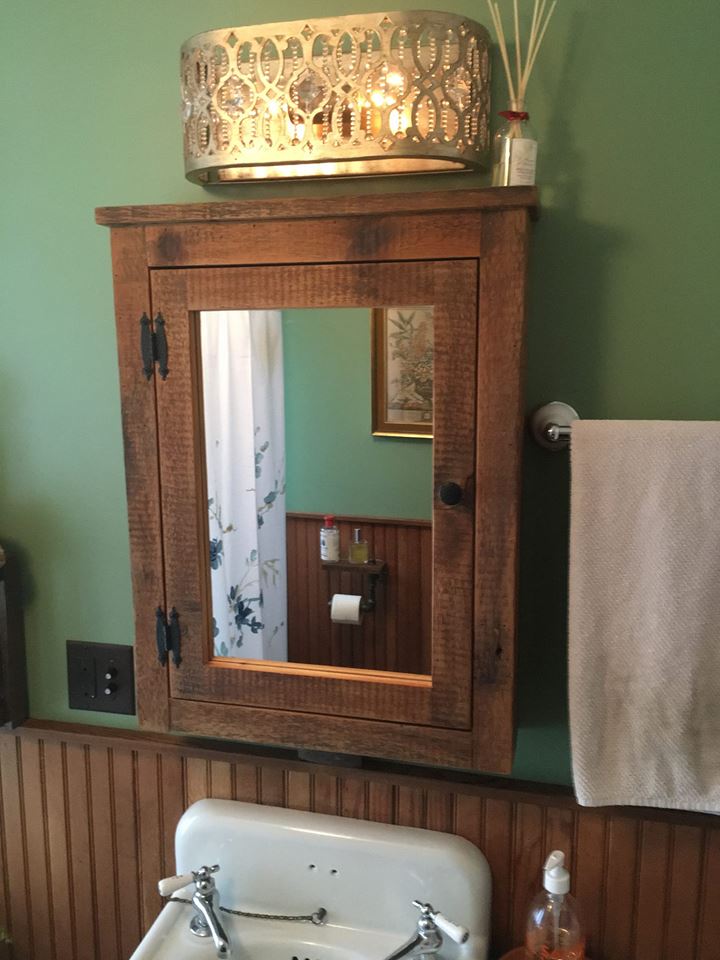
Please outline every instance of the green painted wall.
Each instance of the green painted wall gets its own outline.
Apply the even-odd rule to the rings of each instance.
[[[95,205],[184,202],[244,196],[318,195],[471,186],[478,179],[456,176],[359,183],[261,185],[204,191],[183,180],[178,112],[177,60],[180,41],[200,30],[233,23],[295,18],[301,8],[287,0],[239,5],[229,0],[128,0],[123,4],[85,0],[4,0],[0,9],[2,134],[0,151],[0,538],[21,555],[25,576],[32,713],[39,717],[108,723],[107,716],[73,713],[66,708],[65,639],[131,642],[132,618],[108,235],[92,221]],[[527,407],[549,398],[567,399],[587,417],[717,418],[720,411],[720,333],[715,286],[718,244],[720,116],[711,97],[719,82],[720,6],[708,0],[682,7],[671,0],[628,0],[621,4],[561,0],[530,87],[529,105],[542,140],[539,167],[543,215],[535,231],[530,287]],[[569,779],[565,686],[565,586],[567,462],[527,448],[523,534],[518,752],[515,775],[560,783]],[[356,3],[304,0],[306,16],[351,12]],[[436,4],[487,21],[485,4],[472,0]],[[496,107],[506,99],[498,70]],[[364,0],[360,8],[382,10],[377,0]]]
[[[291,511],[430,519],[432,503],[432,443],[428,440],[373,437],[371,431],[371,361],[370,310],[366,309],[283,310],[283,336],[286,444],[287,509]]]

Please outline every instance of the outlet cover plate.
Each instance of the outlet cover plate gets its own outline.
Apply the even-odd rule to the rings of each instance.
[[[74,709],[124,714],[135,714],[133,646],[74,641],[67,641],[67,660],[69,708]]]

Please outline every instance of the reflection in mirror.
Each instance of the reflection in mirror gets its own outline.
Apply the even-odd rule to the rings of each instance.
[[[432,306],[377,308],[204,311],[199,316],[210,554],[213,646],[214,656],[427,674],[431,673],[432,341]],[[328,524],[337,531],[331,535],[329,561],[321,558],[320,530]],[[357,599],[334,602],[338,594]]]

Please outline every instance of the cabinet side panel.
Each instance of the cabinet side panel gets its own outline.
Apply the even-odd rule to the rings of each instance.
[[[19,570],[13,557],[9,556],[4,563],[0,560],[0,723],[18,727],[29,715],[27,674],[22,603],[22,589]]]
[[[474,750],[477,767],[510,773],[512,761],[514,728],[513,695],[516,656],[515,647],[521,450],[523,427],[523,386],[526,279],[530,217],[525,209],[482,214],[483,250],[480,269],[477,418],[479,441],[477,450],[475,615],[474,620]]]
[[[111,234],[120,382],[135,622],[135,669],[138,718],[142,727],[157,731],[169,730],[167,670],[158,663],[155,645],[155,611],[158,606],[165,606],[160,512],[154,375],[148,381],[143,374],[140,347],[140,319],[144,312],[150,317],[151,310],[143,228],[116,228]]]

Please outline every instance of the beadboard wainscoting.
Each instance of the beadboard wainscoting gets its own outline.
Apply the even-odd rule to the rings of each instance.
[[[340,533],[341,555],[346,556],[353,528],[360,527],[369,547],[370,556],[387,562],[387,572],[377,587],[375,608],[358,627],[331,623],[328,603],[334,593],[367,595],[368,581],[360,565],[357,572],[322,567],[319,557],[319,532],[323,516],[316,514],[287,513],[288,566],[288,639],[289,661],[423,674],[431,674],[431,626],[432,530],[430,521],[393,520],[364,517],[336,517]]]
[[[541,864],[547,851],[556,846],[568,851],[576,892],[583,904],[589,935],[589,952],[595,960],[717,960],[720,926],[717,892],[720,887],[720,820],[714,817],[665,811],[579,808],[566,790],[473,776],[467,779],[425,770],[331,768],[297,761],[291,751],[266,751],[138,733],[33,721],[27,727],[0,733],[0,926],[13,937],[5,956],[19,960],[127,960],[161,906],[156,880],[174,872],[173,839],[177,821],[186,806],[203,797],[227,798],[454,832],[478,844],[489,860],[493,876],[493,946],[496,955],[521,942],[527,902],[539,885]]]

